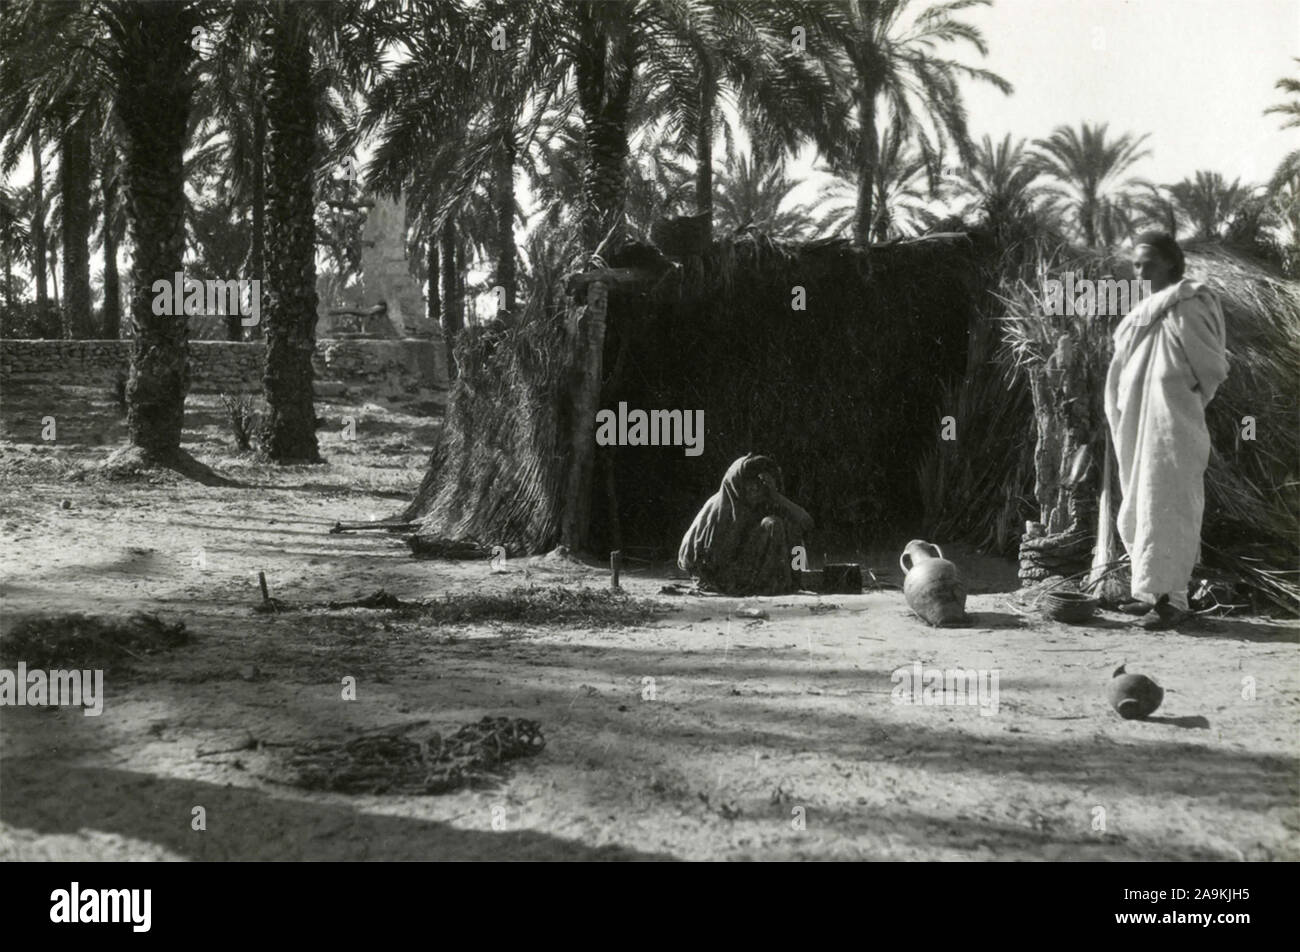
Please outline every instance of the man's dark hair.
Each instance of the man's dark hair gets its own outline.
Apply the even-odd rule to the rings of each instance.
[[[1147,245],[1153,248],[1172,268],[1174,281],[1181,280],[1185,270],[1185,258],[1181,248],[1173,236],[1167,232],[1158,230],[1146,231],[1134,240],[1134,246]]]

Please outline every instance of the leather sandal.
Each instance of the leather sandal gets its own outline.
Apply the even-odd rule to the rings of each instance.
[[[1146,630],[1154,631],[1169,630],[1174,628],[1191,617],[1191,613],[1177,608],[1169,604],[1168,595],[1161,597],[1149,613],[1141,618],[1137,625]]]

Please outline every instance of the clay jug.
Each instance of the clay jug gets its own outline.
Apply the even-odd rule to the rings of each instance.
[[[1108,686],[1108,697],[1113,708],[1125,719],[1141,719],[1147,717],[1159,707],[1163,699],[1163,690],[1155,681],[1144,675],[1127,673],[1125,665],[1121,665],[1116,669]]]
[[[944,558],[938,546],[919,540],[912,540],[905,548],[900,558],[900,564],[905,574],[903,590],[908,605],[916,614],[934,627],[953,627],[968,624],[965,611],[966,589],[954,564]]]

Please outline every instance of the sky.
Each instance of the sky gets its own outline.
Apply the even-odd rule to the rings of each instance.
[[[982,28],[991,48],[985,65],[1012,83],[1016,90],[1009,98],[991,88],[971,87],[967,95],[971,127],[981,134],[1041,137],[1061,123],[1108,122],[1113,132],[1149,133],[1152,156],[1134,169],[1137,174],[1161,183],[1177,181],[1201,169],[1219,170],[1230,180],[1265,181],[1288,151],[1300,148],[1300,130],[1281,131],[1282,118],[1262,111],[1286,98],[1274,85],[1279,78],[1298,73],[1294,57],[1300,57],[1300,3],[1295,0],[997,0],[993,7],[972,11],[969,20]]]
[[[1219,171],[1230,181],[1259,182],[1267,180],[1284,156],[1300,146],[1300,129],[1281,130],[1282,117],[1262,111],[1286,98],[1273,84],[1300,71],[1293,57],[1300,57],[1300,0],[996,0],[992,6],[963,11],[958,17],[982,30],[990,52],[985,58],[967,44],[951,48],[960,62],[994,71],[1014,86],[1010,97],[987,85],[969,82],[963,87],[970,129],[976,142],[987,133],[997,142],[1005,135],[1031,140],[1047,137],[1057,125],[1106,122],[1111,133],[1150,134],[1145,146],[1153,153],[1134,167],[1131,174],[1162,184],[1174,183],[1201,169]],[[791,169],[791,178],[803,178],[812,167],[812,155],[805,153]],[[808,201],[813,190],[805,185],[794,200]]]

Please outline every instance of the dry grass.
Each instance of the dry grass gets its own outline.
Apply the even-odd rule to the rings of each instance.
[[[167,624],[154,615],[140,613],[127,618],[106,618],[75,613],[24,619],[0,640],[0,661],[11,666],[23,661],[31,669],[112,668],[131,664],[129,659],[144,660],[145,656],[173,649],[187,643],[190,638],[183,623]]]
[[[584,587],[575,588],[519,586],[504,593],[450,595],[423,603],[421,615],[439,625],[503,622],[540,626],[573,626],[597,628],[641,626],[670,611],[668,606],[653,600],[635,598],[620,590]]]

